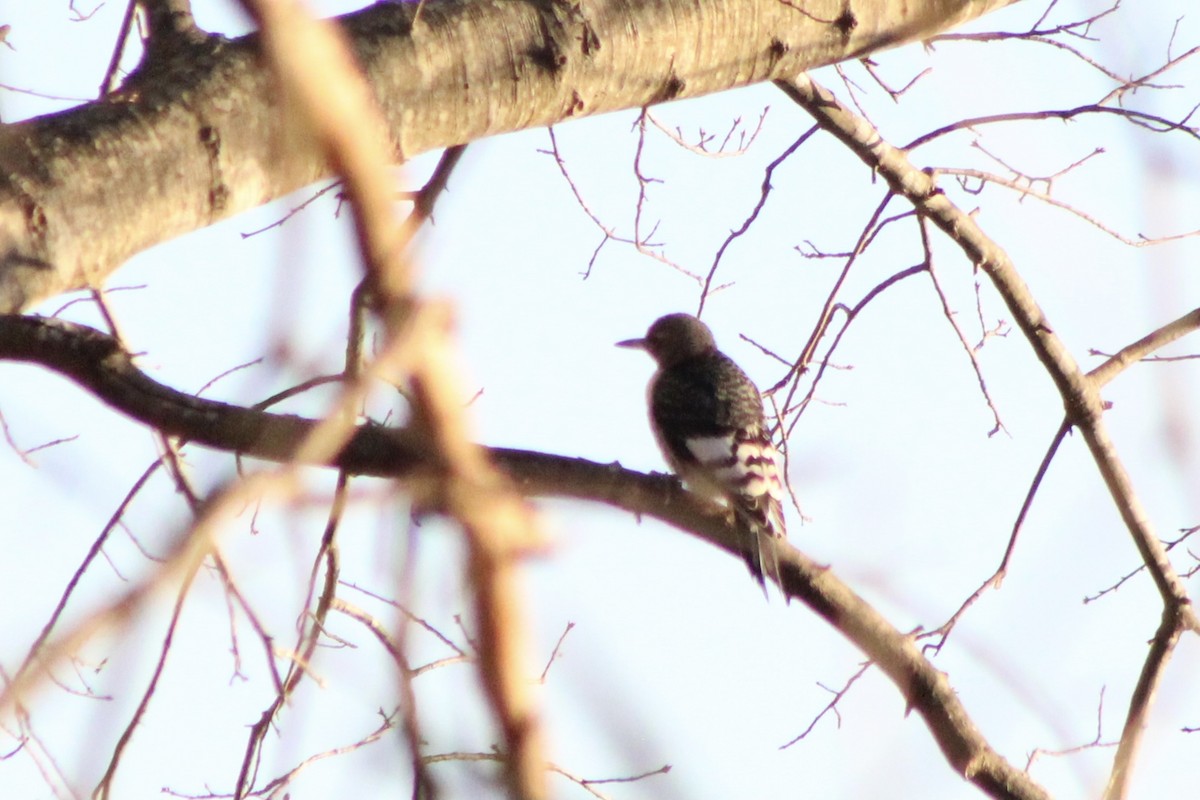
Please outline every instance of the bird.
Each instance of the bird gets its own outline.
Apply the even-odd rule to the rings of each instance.
[[[684,312],[665,315],[653,322],[644,337],[617,342],[618,347],[645,350],[658,365],[648,387],[651,428],[667,463],[692,492],[726,504],[734,518],[753,534],[743,551],[747,566],[766,594],[765,574],[779,581],[777,544],[787,536],[782,508],[783,474],[764,411],[762,394],[744,371],[717,347],[711,329],[699,319]]]

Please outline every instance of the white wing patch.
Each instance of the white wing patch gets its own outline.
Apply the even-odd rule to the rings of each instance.
[[[676,470],[692,490],[725,502],[754,532],[744,555],[751,571],[766,591],[764,576],[768,576],[782,586],[777,543],[785,538],[786,532],[782,506],[783,490],[782,471],[776,449],[762,430],[738,430],[722,436],[688,438],[685,442],[686,448],[695,461],[676,465]]]
[[[699,463],[688,478],[710,484],[709,488],[725,494],[757,499],[765,495],[777,502],[782,502],[783,490],[777,451],[770,442],[756,436],[747,437],[731,434],[713,437],[697,437],[686,440],[687,449]]]

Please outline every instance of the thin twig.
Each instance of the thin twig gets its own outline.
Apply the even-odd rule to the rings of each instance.
[[[760,190],[760,195],[755,205],[741,225],[727,236],[718,249],[703,282],[696,316],[702,316],[705,303],[712,289],[714,278],[725,253],[734,241],[746,234],[765,206],[772,189],[771,179],[776,169],[801,147],[809,138],[820,129],[815,125],[799,137],[766,166]]]
[[[855,683],[863,676],[873,664],[869,660],[862,663],[859,668],[844,684],[840,690],[832,690],[822,684],[820,686],[833,694],[832,698],[821,711],[817,713],[804,730],[787,742],[779,746],[779,750],[787,749],[804,739],[813,731],[822,718],[831,712],[835,714],[840,728],[841,718],[837,705]]]
[[[1003,556],[995,572],[980,585],[960,606],[949,619],[937,628],[920,634],[919,638],[939,637],[937,642],[925,645],[925,651],[940,652],[957,623],[968,609],[990,588],[999,589],[1006,575],[1019,535],[1037,492],[1053,459],[1071,427],[1068,421],[1064,420],[1052,440],[1034,476],[1015,521]]]

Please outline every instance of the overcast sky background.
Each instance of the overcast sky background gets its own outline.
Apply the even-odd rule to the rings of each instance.
[[[555,763],[584,777],[616,777],[672,765],[670,774],[603,788],[613,798],[844,797],[973,797],[890,682],[870,671],[800,745],[777,750],[804,729],[857,667],[862,656],[799,604],[765,601],[740,562],[668,527],[589,504],[542,502],[552,552],[527,569],[539,670],[568,622],[575,623],[542,693]],[[850,329],[817,396],[793,435],[790,478],[808,520],[788,508],[790,540],[831,567],[902,630],[937,627],[995,569],[1029,483],[1061,419],[1061,401],[1020,333],[989,339],[979,358],[1007,431],[996,435],[970,366],[924,275],[890,289]],[[478,440],[662,471],[645,417],[649,358],[613,347],[668,311],[696,311],[697,282],[612,241],[587,265],[601,238],[549,156],[545,129],[472,143],[419,243],[422,290],[453,301]],[[1144,575],[1096,603],[1082,604],[1139,562],[1081,440],[1065,443],[1040,490],[1006,582],[967,614],[937,659],[991,744],[1020,765],[1034,747],[1061,749],[1092,741],[1103,691],[1101,740],[1114,743],[1161,607]],[[243,239],[311,195],[312,189],[137,255],[110,280],[112,306],[143,368],[165,383],[192,392],[232,366],[265,356],[264,363],[221,380],[206,395],[248,404],[302,379],[341,367],[347,295],[360,275],[347,220],[329,194],[283,226]],[[33,455],[34,467],[0,447],[0,581],[9,610],[0,615],[0,666],[15,670],[104,521],[156,454],[152,437],[45,370],[0,364],[0,410],[21,447],[78,434],[80,438]],[[762,217],[729,251],[704,314],[722,347],[765,387],[784,369],[738,335],[790,357],[803,346],[841,261],[803,259],[796,245],[847,251],[885,189],[829,135],[816,135],[778,170]],[[1200,241],[1131,249],[1063,212],[991,187],[976,197],[940,182],[1011,255],[1059,333],[1087,369],[1089,347],[1112,352],[1198,305]],[[119,772],[117,797],[231,791],[248,729],[271,698],[260,647],[243,620],[238,630],[243,680],[234,676],[225,599],[215,575],[203,573],[191,593],[164,680]],[[1106,152],[1055,183],[1053,193],[1134,238],[1200,229],[1200,163],[1194,138],[1152,134],[1114,119],[1087,117],[1071,123],[1033,122],[961,132],[913,153],[916,163],[1003,170],[971,142],[1032,174],[1051,174],[1102,146]],[[766,122],[746,154],[718,160],[692,155],[652,129],[641,164],[655,178],[647,213],[670,259],[699,274],[758,199],[763,168],[813,123],[773,87],[760,86],[654,109],[655,116],[689,136]],[[874,57],[888,82],[899,87],[927,67],[933,70],[895,105],[857,64],[846,66],[872,119],[894,145],[964,116],[1078,106],[1104,97],[1112,81],[1057,49],[1022,42],[906,47]],[[1200,522],[1196,366],[1186,362],[1132,368],[1106,389],[1113,437],[1162,537]],[[96,638],[81,674],[64,664],[54,674],[74,690],[83,681],[112,700],[83,699],[50,684],[29,703],[34,728],[74,792],[89,794],[144,687],[174,598],[164,595],[128,639]],[[312,753],[362,738],[394,704],[394,677],[371,635],[348,618],[334,618],[331,629],[356,647],[322,649],[315,672],[268,740],[260,775],[273,777]],[[12,49],[0,48],[0,84],[70,99],[95,96],[124,6],[110,1],[86,22],[73,22],[65,3],[22,3],[3,9]],[[328,476],[314,473],[306,502],[248,513],[222,539],[232,571],[287,648],[323,522]],[[1200,645],[1185,637],[1168,669],[1138,768],[1133,797],[1191,797],[1200,740],[1179,728],[1200,726]],[[559,125],[556,138],[577,187],[597,215],[629,236],[636,199],[634,111]],[[407,507],[383,482],[361,480],[342,535],[343,579],[392,597],[406,556]],[[429,752],[487,751],[494,742],[470,666],[452,665],[417,680]],[[373,746],[314,765],[291,788],[292,798],[389,797],[408,790],[404,750],[396,733]],[[1095,26],[1100,43],[1076,42],[1121,75],[1158,67],[1187,0],[1152,0]],[[431,521],[418,534],[410,605],[461,644],[453,615],[464,612],[458,532]],[[122,533],[85,579],[67,617],[74,620],[155,568]],[[1038,760],[1032,771],[1058,797],[1098,797],[1114,750],[1109,748]],[[891,225],[849,277],[847,301],[922,258],[913,224]],[[160,476],[127,515],[129,531],[156,554],[189,519],[184,505]],[[971,268],[945,240],[936,243],[938,274],[972,342],[978,337]],[[1178,118],[1197,102],[1200,74],[1190,62],[1163,79],[1184,89],[1130,96],[1130,106]],[[0,760],[0,795],[54,797],[31,756]],[[6,123],[75,104],[0,89],[0,113]],[[968,30],[1016,30],[1033,24],[1045,6],[1025,2],[973,23]],[[236,36],[248,25],[228,2],[196,2],[201,26]],[[231,458],[188,448],[197,482],[211,489],[233,473]],[[466,796],[491,770],[439,766],[448,796]],[[450,655],[436,640],[412,633],[413,663]],[[1050,20],[1059,24],[1100,10],[1098,3],[1060,2]],[[401,183],[416,188],[437,160],[429,153],[403,168]],[[1174,54],[1200,42],[1200,29],[1190,16],[1179,22]],[[331,396],[315,392],[285,410],[319,414]],[[1008,316],[986,286],[981,297],[987,325]],[[344,597],[390,620],[387,609],[348,587]],[[64,316],[97,325],[95,312],[79,302]],[[847,98],[837,74],[821,69],[815,78]],[[358,4],[312,3],[327,15]],[[558,797],[586,796],[561,780]],[[60,297],[35,310],[49,315],[66,301]]]

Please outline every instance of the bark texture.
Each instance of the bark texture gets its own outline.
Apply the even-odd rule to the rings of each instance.
[[[582,0],[431,0],[421,6],[384,2],[339,19],[377,96],[397,161],[429,150],[576,117],[700,95],[778,78],[926,37],[1006,5],[1014,0]],[[132,254],[271,200],[332,173],[315,147],[289,131],[287,106],[261,60],[257,35],[235,40],[214,36],[177,36],[147,49],[142,65],[116,93],[75,109],[0,127],[0,311],[16,311],[65,291],[101,283]]]

